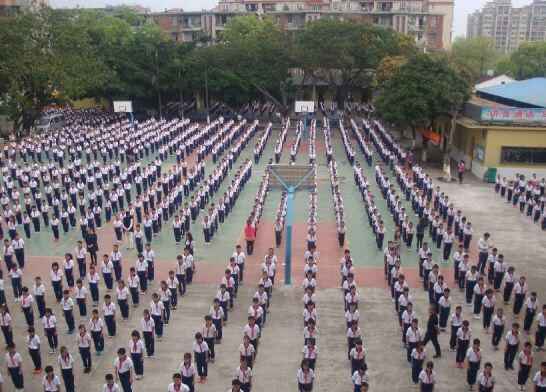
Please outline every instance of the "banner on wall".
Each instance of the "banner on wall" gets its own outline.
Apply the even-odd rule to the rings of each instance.
[[[546,123],[546,109],[534,109],[512,108],[499,108],[483,107],[481,110],[481,121],[511,123]]]

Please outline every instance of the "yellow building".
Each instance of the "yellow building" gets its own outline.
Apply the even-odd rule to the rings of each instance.
[[[541,177],[546,176],[546,110],[544,105],[546,98],[543,94],[533,95],[534,89],[538,86],[546,91],[546,79],[539,78],[526,81],[511,83],[505,86],[498,86],[485,92],[479,91],[466,105],[462,116],[458,119],[453,137],[452,157],[457,160],[463,159],[474,174],[482,178],[489,168],[494,168],[503,176],[511,176],[516,173],[523,174],[527,176],[535,173]],[[523,95],[517,95],[520,91]]]

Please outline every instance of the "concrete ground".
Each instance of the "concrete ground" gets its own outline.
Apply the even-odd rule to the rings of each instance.
[[[406,361],[393,303],[381,277],[382,257],[375,247],[358,191],[352,180],[352,169],[347,163],[339,131],[334,131],[333,142],[340,173],[344,178],[341,185],[347,212],[348,244],[357,263],[357,279],[361,296],[361,324],[369,369],[371,391],[406,391],[412,389],[409,366]],[[145,378],[135,383],[135,392],[164,392],[173,372],[177,370],[184,352],[191,350],[192,336],[201,326],[203,316],[208,310],[224,267],[235,243],[241,240],[241,231],[255,194],[264,166],[272,152],[277,132],[273,132],[259,166],[255,167],[253,177],[242,193],[233,213],[210,245],[204,246],[200,232],[196,228],[198,264],[197,282],[191,286],[175,312],[161,342],[156,342],[156,359],[145,361]],[[297,195],[295,215],[293,286],[282,287],[283,265],[279,266],[278,280],[254,369],[254,392],[291,392],[297,390],[295,378],[303,347],[302,292],[300,285],[302,274],[301,256],[307,216],[307,194]],[[469,176],[463,185],[438,183],[474,225],[474,245],[482,232],[490,231],[493,241],[516,271],[528,277],[530,289],[538,291],[540,304],[546,302],[545,281],[546,243],[544,234],[517,211],[496,197],[491,186]],[[340,251],[330,229],[334,219],[323,150],[320,145],[323,140],[322,132],[317,132],[317,156],[319,163],[319,248],[321,255],[318,278],[319,350],[315,391],[344,392],[351,391],[350,368],[347,360],[343,303],[340,290],[336,287],[338,279],[337,265]],[[217,362],[209,365],[209,381],[195,389],[200,392],[223,392],[228,388],[234,371],[238,364],[238,349],[258,274],[263,253],[272,243],[272,218],[280,199],[280,191],[272,191],[267,199],[258,236],[256,254],[247,259],[248,276],[241,288],[224,335],[223,343],[217,347]],[[89,375],[83,375],[74,337],[64,334],[65,324],[58,308],[56,312],[59,319],[60,345],[67,345],[74,356],[77,392],[100,392],[105,372],[111,372],[116,349],[128,345],[130,331],[139,328],[141,311],[150,299],[142,297],[140,309],[131,312],[129,321],[118,324],[118,337],[106,340],[105,353],[100,357],[93,356],[93,372]],[[472,319],[469,308],[464,307],[464,314],[472,324],[473,336],[482,339],[484,361],[492,361],[499,391],[516,391],[516,373],[503,370],[502,352],[491,349],[490,338],[482,329],[480,321]],[[466,371],[455,368],[454,354],[447,351],[449,336],[443,333],[440,338],[443,354],[441,359],[434,360],[439,382],[437,391],[465,391]],[[16,305],[10,305],[17,330],[15,340],[23,357],[26,391],[40,391],[41,376],[31,376],[32,365],[24,344],[23,319]],[[170,230],[166,229],[154,246],[159,255],[160,271],[166,271],[173,266],[172,256],[177,254]],[[424,327],[429,300],[414,278],[411,283],[416,311]],[[52,253],[56,255],[71,249],[52,251],[44,246],[43,251],[33,248],[30,256],[32,268],[43,271],[46,259],[37,256]],[[415,278],[416,250],[403,250],[403,270]],[[45,364],[55,364],[55,359],[47,354],[47,343],[39,327],[38,333],[42,339],[42,354]],[[13,391],[11,381],[6,377],[5,362],[3,354],[0,359],[5,390]],[[298,162],[307,160],[307,149],[304,143],[299,151]],[[534,373],[539,363],[546,359],[543,352],[535,355]],[[378,193],[371,170],[366,168],[373,192]],[[252,141],[237,163],[251,155]],[[283,154],[283,163],[288,161],[290,136]],[[454,289],[454,305],[462,302],[462,295]],[[387,238],[392,237],[392,220],[387,220],[387,230]],[[135,254],[125,251],[127,262],[132,265]],[[5,276],[7,297],[12,298],[9,280]],[[385,202],[379,198],[378,205],[387,217]],[[25,284],[31,285],[32,274],[25,274]],[[358,160],[363,162],[362,155],[353,141]],[[433,348],[429,346],[426,353],[432,360]],[[429,171],[437,178],[440,174],[433,168]],[[511,322],[511,312],[507,310],[507,324]],[[283,252],[280,248],[277,252],[282,260]]]

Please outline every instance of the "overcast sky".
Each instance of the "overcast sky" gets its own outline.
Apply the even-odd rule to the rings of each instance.
[[[78,6],[93,7],[101,7],[107,4],[111,5],[128,4],[139,4],[150,8],[154,11],[160,11],[167,8],[182,8],[187,11],[194,10],[208,9],[213,7],[217,1],[215,0],[87,0],[83,1],[79,0],[50,0],[53,7],[74,7]],[[466,34],[466,18],[468,14],[481,7],[488,0],[455,0],[455,10],[454,33],[454,37]],[[532,0],[511,0],[515,6],[520,6],[531,3]]]

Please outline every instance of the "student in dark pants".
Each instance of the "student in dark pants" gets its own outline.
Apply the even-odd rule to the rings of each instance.
[[[435,353],[434,358],[438,358],[441,357],[441,349],[438,340],[439,322],[435,307],[431,306],[429,310],[429,318],[427,322],[427,328],[423,342],[423,346],[426,346],[429,341],[431,341],[435,349]]]
[[[71,355],[66,347],[62,346],[60,349],[60,354],[58,360],[61,370],[66,392],[75,392],[75,385],[74,380],[73,365],[74,361]]]
[[[481,355],[482,357],[480,346],[480,339],[474,339],[472,349],[468,350],[466,356],[468,362],[467,375],[467,382],[470,388],[471,388],[476,384],[478,371],[479,371],[481,362]]]
[[[117,350],[118,357],[115,362],[116,377],[119,381],[121,385],[123,392],[132,392],[133,374],[134,365],[131,358],[128,357],[125,348],[122,347]]]
[[[29,353],[34,365],[34,374],[40,374],[42,367],[42,363],[40,349],[40,339],[35,333],[34,327],[29,327],[28,331],[27,342]]]
[[[78,346],[79,352],[81,357],[84,370],[84,373],[90,373],[92,366],[91,347],[92,339],[86,329],[85,325],[81,324],[78,327]]]
[[[16,390],[22,390],[24,387],[24,381],[22,365],[22,358],[20,354],[16,351],[16,347],[14,343],[9,343],[7,346],[6,365],[14,386]]]
[[[423,365],[426,355],[424,351],[422,343],[418,341],[416,348],[413,349],[411,354],[412,376],[412,380],[414,384],[419,384],[419,375],[423,367]]]
[[[519,334],[520,334],[519,329],[519,323],[512,323],[512,329],[506,334],[505,338],[506,344],[504,356],[504,365],[506,370],[513,369],[513,362],[516,356],[519,346],[520,339]]]
[[[206,382],[208,371],[208,364],[207,364],[209,353],[209,349],[207,344],[204,340],[202,334],[199,332],[195,334],[195,341],[193,345],[194,356],[196,364],[198,374],[200,378],[199,383],[203,383]]]

